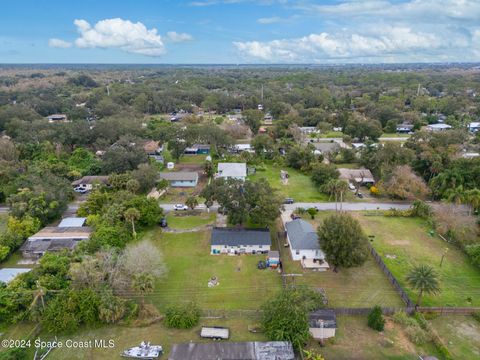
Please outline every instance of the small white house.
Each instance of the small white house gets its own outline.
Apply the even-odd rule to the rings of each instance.
[[[438,124],[433,124],[427,125],[427,130],[430,131],[437,132],[444,131],[448,130],[452,128],[450,125],[442,123],[436,123]]]
[[[86,190],[92,190],[94,187],[102,185],[108,185],[108,176],[85,176],[73,182],[70,184],[74,187],[80,187]]]
[[[219,178],[223,178],[227,179],[231,178],[245,181],[247,174],[247,170],[246,163],[218,163],[218,170],[217,175]]]
[[[285,224],[287,239],[293,261],[317,260],[318,260],[316,268],[319,270],[324,270],[328,269],[328,265],[325,260],[325,255],[321,249],[320,246],[318,237],[312,225],[304,220],[300,219],[296,219]],[[312,261],[308,261],[307,263],[313,263]]]
[[[470,132],[475,133],[479,132],[480,130],[480,122],[473,122],[469,123],[468,127]]]
[[[337,326],[336,319],[336,313],[332,310],[326,309],[322,309],[309,313],[309,331],[312,336],[314,340],[321,341],[335,336]]]
[[[211,235],[211,254],[217,255],[220,254],[248,254],[269,253],[271,246],[271,240],[270,233],[268,228],[256,229],[226,228],[213,228]]]

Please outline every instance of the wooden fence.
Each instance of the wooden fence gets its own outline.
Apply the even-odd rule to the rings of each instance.
[[[413,308],[414,304],[411,300],[407,294],[403,289],[400,284],[387,267],[380,256],[369,242],[370,251],[376,262],[387,277],[387,278],[399,295],[402,300],[408,308]]]

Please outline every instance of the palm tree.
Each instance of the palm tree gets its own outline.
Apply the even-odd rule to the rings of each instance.
[[[460,185],[460,186],[452,188],[447,189],[444,194],[447,201],[449,201],[455,203],[456,205],[460,205],[460,204],[465,202],[466,198],[466,194],[464,190],[462,185]]]
[[[438,276],[434,269],[430,266],[426,265],[422,265],[418,266],[415,266],[408,274],[406,279],[410,286],[414,289],[419,291],[416,306],[420,306],[421,301],[423,294],[430,294],[434,295],[440,292]]]
[[[135,221],[139,219],[141,216],[140,212],[135,208],[128,208],[124,213],[125,220],[131,222],[132,230],[132,234],[134,238],[135,240],[137,235],[135,229]]]
[[[340,210],[342,210],[343,196],[343,195],[348,189],[348,185],[345,181],[336,179],[330,179],[323,187],[323,191],[324,191],[330,194],[330,196],[334,195],[335,199],[335,208],[337,212],[337,207],[338,199],[340,199]]]
[[[192,210],[194,210],[196,206],[198,206],[199,203],[197,197],[193,196],[191,196],[187,198],[185,204]]]
[[[144,304],[144,299],[146,294],[152,292],[154,288],[154,276],[148,273],[143,272],[134,275],[132,285],[133,290],[134,290],[140,295],[141,299],[141,305],[143,308]]]

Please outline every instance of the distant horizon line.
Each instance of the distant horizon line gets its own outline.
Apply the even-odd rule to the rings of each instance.
[[[0,66],[21,66],[66,65],[70,66],[81,65],[116,65],[151,66],[350,66],[354,65],[359,66],[384,65],[480,65],[480,60],[478,61],[471,62],[459,61],[437,62],[363,62],[341,63],[140,63],[133,62],[129,63],[91,62],[20,62],[14,62],[10,63],[4,62],[0,62]]]

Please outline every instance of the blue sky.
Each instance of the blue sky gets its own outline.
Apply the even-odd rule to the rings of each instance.
[[[2,0],[0,16],[0,63],[347,63],[480,61],[480,0],[333,0],[329,1],[297,0],[198,0],[184,1],[162,0],[81,0],[76,1],[42,0]]]

